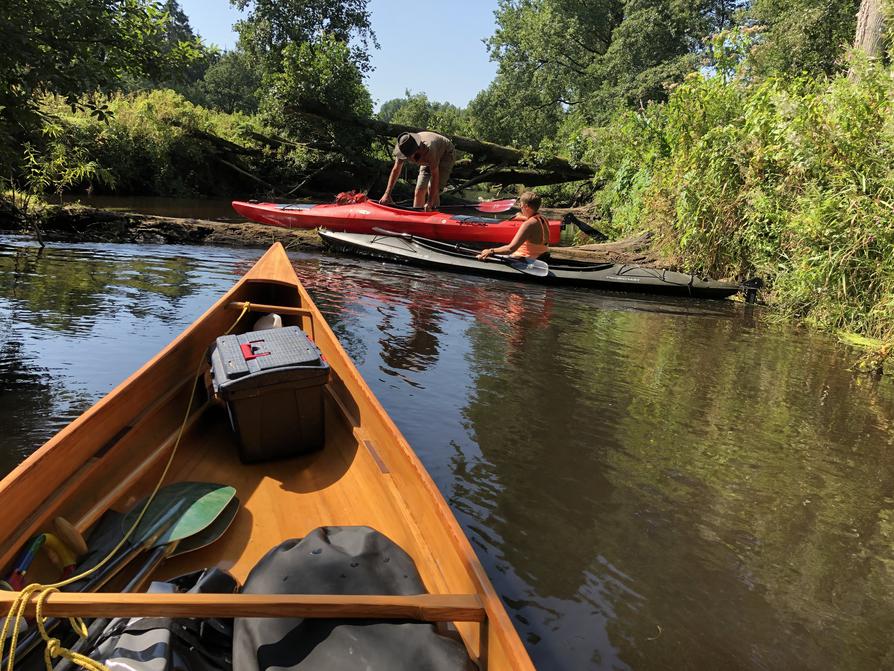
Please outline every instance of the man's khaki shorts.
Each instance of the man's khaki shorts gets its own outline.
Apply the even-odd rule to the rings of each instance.
[[[455,153],[451,150],[443,156],[439,164],[439,193],[445,189],[455,162]],[[427,188],[431,179],[431,170],[429,166],[424,164],[420,166],[416,185],[416,189],[418,190]]]

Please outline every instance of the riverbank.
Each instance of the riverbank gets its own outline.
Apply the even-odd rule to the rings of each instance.
[[[78,204],[57,205],[41,204],[31,210],[27,218],[9,211],[0,214],[0,229],[31,234],[44,241],[67,242],[149,243],[164,244],[207,244],[265,248],[274,242],[280,242],[288,249],[320,250],[324,243],[315,230],[287,229],[250,222],[225,222],[187,217],[174,217],[89,207]],[[571,259],[599,263],[635,264],[645,267],[674,270],[673,264],[661,258],[651,247],[652,238],[648,233],[624,240],[578,246],[553,248],[552,257],[559,259]],[[550,210],[547,215],[558,219],[568,210]]]
[[[191,218],[180,218],[105,210],[77,205],[45,205],[32,212],[27,219],[8,215],[1,221],[3,229],[32,234],[44,241],[61,242],[154,243],[159,244],[206,244],[265,248],[275,242],[281,242],[286,249],[321,249],[322,241],[314,230],[285,229],[248,222],[231,223]]]

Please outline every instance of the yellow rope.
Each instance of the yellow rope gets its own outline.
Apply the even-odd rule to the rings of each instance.
[[[36,604],[36,620],[39,631],[45,643],[44,660],[48,670],[52,671],[54,657],[63,657],[77,666],[89,671],[108,671],[106,666],[86,655],[72,651],[62,646],[58,638],[50,637],[45,628],[45,619],[43,615],[43,608],[48,597],[59,589],[48,586],[40,590]],[[79,617],[77,621],[84,631],[78,632],[82,637],[86,636],[86,629]],[[74,624],[73,617],[70,621]]]
[[[184,418],[180,425],[173,447],[161,475],[137,517],[126,533],[115,547],[98,563],[90,569],[61,581],[46,585],[35,583],[25,586],[12,604],[0,632],[0,661],[2,659],[11,621],[13,626],[7,667],[7,671],[14,671],[14,666],[19,633],[27,606],[36,595],[35,613],[38,630],[45,643],[44,659],[48,671],[53,671],[53,657],[64,657],[76,665],[88,671],[109,671],[106,666],[85,655],[72,651],[62,646],[58,638],[52,638],[46,630],[43,608],[49,596],[63,587],[86,578],[109,562],[119,551],[138,527],[168,474],[178,448],[190,414],[195,394],[195,385],[201,377],[204,357],[199,361],[193,381]],[[81,618],[71,617],[69,620],[74,630],[82,637],[86,637],[87,629]],[[229,334],[250,310],[251,304],[246,301],[240,314],[225,334]]]

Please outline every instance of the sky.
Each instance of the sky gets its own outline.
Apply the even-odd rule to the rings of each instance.
[[[384,101],[404,96],[405,91],[427,94],[431,101],[449,102],[462,108],[494,79],[497,65],[490,61],[483,41],[494,32],[494,13],[498,0],[368,0],[372,26],[381,48],[371,50],[371,61],[374,69],[365,80],[377,109]],[[178,0],[192,27],[205,41],[227,49],[235,47],[237,37],[231,26],[242,16],[227,0]],[[409,30],[408,25],[418,26]]]

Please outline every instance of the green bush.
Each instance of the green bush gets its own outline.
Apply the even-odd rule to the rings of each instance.
[[[639,112],[621,111],[603,128],[589,129],[568,119],[562,134],[567,152],[600,167],[594,201],[617,236],[647,228],[656,232],[665,252],[685,269],[717,276],[745,278],[757,274],[771,283],[770,300],[785,313],[829,329],[843,329],[882,340],[894,338],[894,81],[885,67],[856,63],[858,76],[791,80],[773,78],[752,82],[693,74],[662,104],[652,105]],[[585,147],[573,149],[583,139]]]
[[[172,90],[155,90],[131,95],[116,94],[102,100],[109,114],[104,121],[83,111],[72,111],[58,99],[46,100],[43,110],[54,119],[50,125],[59,129],[41,151],[48,156],[57,155],[62,142],[83,159],[92,162],[112,178],[105,183],[114,183],[116,193],[128,194],[178,196],[226,194],[239,187],[240,177],[210,157],[209,146],[201,134],[210,133],[240,145],[251,144],[243,132],[247,129],[262,130],[261,124],[255,118],[240,114],[225,114],[196,106]],[[85,178],[101,192],[104,184]]]

